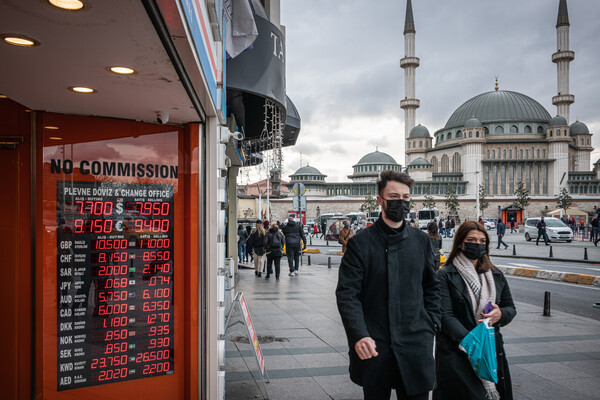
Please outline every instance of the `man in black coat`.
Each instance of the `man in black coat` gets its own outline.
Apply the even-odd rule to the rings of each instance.
[[[299,257],[302,243],[306,244],[306,238],[302,226],[295,221],[294,216],[289,216],[287,224],[283,227],[282,231],[285,237],[286,247],[286,252],[289,268],[289,276],[298,276]]]
[[[538,222],[536,226],[538,230],[538,236],[536,240],[536,245],[539,245],[539,240],[542,236],[546,246],[550,245],[549,244],[548,241],[548,237],[546,231],[546,224],[544,220],[544,217],[541,217],[540,221]]]
[[[404,223],[404,217],[410,210],[410,187],[414,181],[406,174],[390,170],[381,172],[377,181],[379,193],[377,199],[382,208],[381,217],[371,226],[361,231],[349,240],[347,250],[341,261],[338,285],[336,290],[337,304],[348,339],[351,381],[363,387],[364,399],[390,399],[392,389],[396,389],[397,399],[426,400],[429,392],[434,387],[435,371],[433,355],[433,339],[440,326],[440,300],[434,265],[433,249],[427,234]]]
[[[500,249],[500,245],[504,245],[505,249],[509,247],[503,240],[503,236],[505,235],[506,229],[505,225],[502,220],[503,219],[499,219],[498,218],[496,227],[497,231],[498,242],[497,249]]]

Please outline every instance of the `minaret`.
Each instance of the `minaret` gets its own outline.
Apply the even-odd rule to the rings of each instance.
[[[557,64],[557,82],[558,94],[552,98],[552,103],[557,106],[557,114],[563,117],[569,122],[569,110],[570,104],[574,103],[574,95],[569,94],[569,64],[574,58],[574,52],[569,49],[569,23],[567,5],[566,0],[560,0],[556,27],[557,31],[557,51],[552,56],[552,61]]]
[[[407,0],[404,34],[404,39],[405,57],[400,60],[400,67],[404,69],[405,73],[405,98],[400,102],[400,106],[405,112],[405,149],[408,149],[408,139],[410,132],[415,126],[415,118],[416,110],[420,105],[420,101],[415,98],[415,69],[419,66],[420,62],[419,58],[415,57],[415,28],[412,10],[411,0]],[[405,166],[409,163],[405,155]]]

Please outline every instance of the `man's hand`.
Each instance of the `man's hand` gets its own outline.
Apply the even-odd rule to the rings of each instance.
[[[498,306],[499,305],[493,304],[492,303],[493,309],[490,313],[486,314],[482,313],[480,314],[485,318],[490,318],[490,322],[492,326],[495,324],[500,320],[502,316],[502,312]],[[478,321],[481,322],[482,320]]]
[[[358,341],[355,345],[355,350],[360,359],[363,360],[378,356],[376,349],[376,344],[373,339],[369,337],[365,337]]]

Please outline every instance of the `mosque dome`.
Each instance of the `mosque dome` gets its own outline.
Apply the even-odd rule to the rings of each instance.
[[[475,117],[470,118],[465,124],[465,128],[476,128],[483,127],[483,126],[480,120]]]
[[[584,123],[577,121],[570,125],[570,131],[571,135],[584,134],[589,134],[589,130],[587,126]]]
[[[549,120],[549,126],[564,126],[568,125],[568,124],[565,118],[557,115]]]
[[[447,122],[444,129],[460,128],[465,126],[468,120],[476,116],[482,124],[498,122],[534,122],[547,123],[551,117],[547,110],[539,103],[535,100],[523,94],[517,92],[497,90],[478,95],[468,100],[455,110]]]
[[[326,176],[320,172],[317,168],[307,165],[302,167],[301,167],[292,174],[290,176],[292,182],[301,181],[323,181]]]
[[[298,169],[293,175],[323,175],[319,170],[314,167],[307,165]]]
[[[409,134],[409,138],[430,138],[430,134],[427,128],[426,127],[419,124],[413,128],[411,130]]]
[[[370,164],[397,164],[397,162],[389,155],[383,152],[375,151],[376,152],[369,153],[364,156],[358,161],[357,165]]]
[[[421,168],[428,168],[432,166],[432,164],[425,159],[420,157],[415,159],[408,165],[409,170],[410,169]]]

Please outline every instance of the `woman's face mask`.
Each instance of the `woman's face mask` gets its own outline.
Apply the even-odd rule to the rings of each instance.
[[[466,257],[472,260],[477,260],[487,253],[486,244],[468,242],[464,242],[462,252]]]

